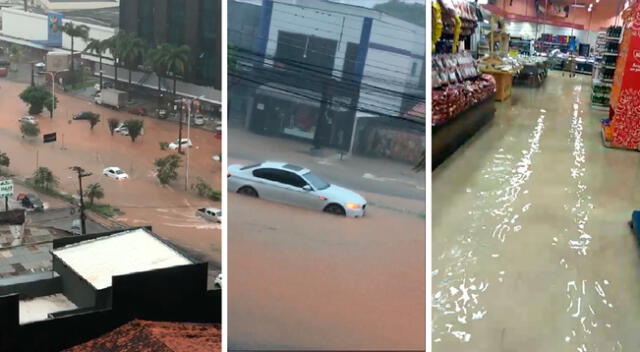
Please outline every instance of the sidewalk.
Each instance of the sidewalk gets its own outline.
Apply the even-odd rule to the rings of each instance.
[[[310,168],[316,173],[330,181],[357,190],[389,196],[420,200],[424,200],[425,176],[423,172],[413,172],[412,165],[386,159],[370,158],[354,155],[349,157],[341,155],[339,151],[327,148],[323,150],[323,156],[312,156],[310,152],[311,144],[283,137],[270,137],[257,134],[241,128],[228,127],[228,144],[229,158],[247,161],[286,161]]]

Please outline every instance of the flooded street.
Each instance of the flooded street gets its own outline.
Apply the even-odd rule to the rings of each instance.
[[[497,103],[496,119],[433,173],[433,351],[503,351],[507,352],[562,351],[640,351],[640,338],[636,331],[640,324],[640,255],[637,242],[627,224],[632,211],[640,206],[640,193],[636,190],[639,180],[640,153],[604,148],[599,133],[600,120],[608,113],[591,109],[591,76],[564,77],[554,70],[541,88],[514,88],[513,96],[506,103]]]
[[[59,178],[61,190],[71,193],[77,193],[77,177],[67,168],[78,165],[94,175],[83,179],[84,186],[98,181],[104,189],[105,197],[99,201],[120,209],[125,214],[114,219],[132,226],[152,225],[154,231],[163,237],[195,253],[219,267],[221,242],[219,226],[195,216],[196,208],[204,206],[220,206],[197,196],[193,191],[185,192],[185,178],[186,156],[182,156],[182,166],[178,171],[178,179],[166,187],[160,186],[155,175],[154,159],[176,152],[160,150],[159,142],[171,142],[177,138],[178,125],[170,122],[144,117],[144,134],[133,143],[129,137],[117,135],[110,136],[106,119],[113,117],[123,120],[137,117],[128,113],[115,111],[69,95],[59,94],[59,108],[50,120],[47,110],[37,117],[41,132],[38,138],[21,138],[18,119],[27,114],[28,108],[17,96],[27,85],[0,80],[0,149],[11,157],[11,171],[21,177],[30,177],[38,166],[48,167]],[[192,127],[190,136],[194,146],[190,151],[189,172],[189,183],[194,184],[199,176],[216,189],[220,189],[220,163],[212,161],[212,156],[220,153],[220,140],[214,138],[214,133]],[[88,121],[71,121],[71,115],[82,111],[92,111],[101,114],[100,121],[91,132]],[[113,166],[121,167],[131,179],[121,182],[102,176],[102,169]],[[57,132],[58,143],[43,144],[41,134]],[[186,138],[186,124],[182,136]]]
[[[356,219],[339,217],[230,193],[229,202],[230,224],[228,268],[229,272],[229,349],[331,349],[338,345],[342,349],[383,349],[419,350],[424,348],[424,276],[424,219],[373,207],[364,218]]]

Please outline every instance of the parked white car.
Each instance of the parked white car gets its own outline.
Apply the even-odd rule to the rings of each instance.
[[[119,134],[123,136],[129,136],[129,132],[127,127],[125,126],[123,122],[121,122],[114,130],[114,132]],[[142,128],[140,132],[140,135],[144,135],[144,128]]]
[[[114,179],[119,181],[124,180],[129,178],[128,174],[126,173],[118,167],[108,167],[103,170],[103,175]]]
[[[221,223],[222,213],[220,209],[211,207],[203,207],[205,208],[201,208],[196,211],[196,216],[199,216],[209,221],[220,223]]]
[[[361,217],[365,215],[367,203],[363,197],[355,192],[326,182],[306,168],[283,162],[267,162],[248,166],[238,165],[232,165],[228,167],[228,191],[254,197],[259,197],[264,199],[317,210],[337,215],[352,217]]]
[[[201,126],[205,124],[205,118],[201,115],[197,115],[193,117],[193,121],[194,125]]]
[[[223,275],[221,272],[216,278],[214,281],[214,286],[219,289],[222,289],[223,285]]]
[[[20,124],[21,123],[25,123],[34,124],[34,125],[38,123],[35,117],[31,116],[24,116],[19,119]]]
[[[180,140],[177,139],[169,144],[169,149],[173,150],[177,150],[178,149],[178,145],[181,144],[183,148],[186,147],[192,147],[192,143],[190,139],[184,138]]]

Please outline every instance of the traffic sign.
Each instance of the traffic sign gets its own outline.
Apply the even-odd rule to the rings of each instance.
[[[0,198],[7,197],[12,197],[13,195],[13,181],[9,179],[5,179],[7,180],[0,180]]]
[[[57,140],[57,136],[55,132],[54,133],[44,134],[43,137],[43,143],[47,143],[54,142]]]

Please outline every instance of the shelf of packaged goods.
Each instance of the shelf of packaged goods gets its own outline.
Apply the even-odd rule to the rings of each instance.
[[[622,37],[611,37],[607,36],[605,39],[608,41],[614,41],[619,42],[621,38]]]
[[[603,65],[603,68],[608,69],[614,69],[617,67],[614,65]]]
[[[610,52],[605,52],[601,54],[604,56],[615,56],[617,57],[618,55],[617,51],[616,53]]]
[[[601,81],[604,83],[613,83],[613,80],[611,79],[602,79]]]
[[[609,110],[609,106],[598,104],[592,103],[592,108],[596,110],[607,111]]]

